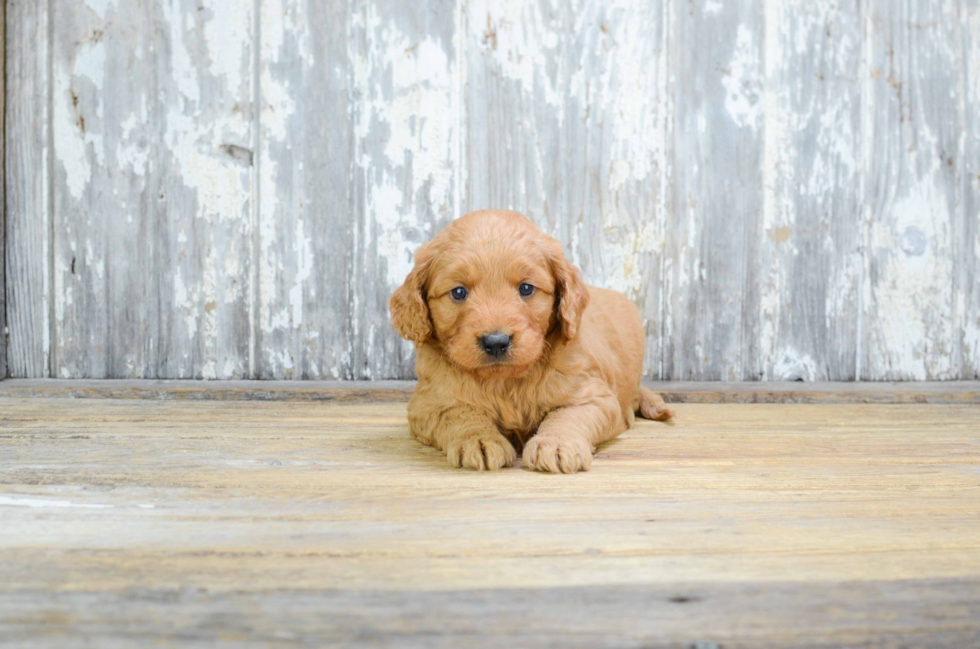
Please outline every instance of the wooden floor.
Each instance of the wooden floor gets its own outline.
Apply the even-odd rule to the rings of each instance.
[[[599,450],[592,472],[568,476],[536,474],[519,467],[488,475],[449,468],[442,455],[409,439],[403,403],[172,401],[0,397],[0,646],[113,648],[147,646],[581,647],[980,647],[980,405],[679,405],[675,425],[644,422]]]

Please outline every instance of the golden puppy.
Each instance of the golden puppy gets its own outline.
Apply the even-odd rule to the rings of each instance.
[[[564,258],[560,242],[542,233],[524,215],[509,211],[479,211],[460,217],[418,250],[412,272],[389,300],[393,325],[402,337],[416,343],[418,384],[407,408],[412,436],[447,453],[451,465],[490,471],[512,465],[521,446],[525,465],[536,470],[567,473],[589,469],[596,446],[613,438],[631,426],[637,410],[644,418],[666,420],[674,415],[658,395],[640,386],[645,343],[641,318],[635,306],[619,293],[585,285],[577,269]]]

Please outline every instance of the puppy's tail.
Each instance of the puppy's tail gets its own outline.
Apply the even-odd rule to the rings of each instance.
[[[642,386],[639,389],[639,401],[638,412],[644,418],[652,420],[665,421],[672,419],[675,414],[658,394]]]

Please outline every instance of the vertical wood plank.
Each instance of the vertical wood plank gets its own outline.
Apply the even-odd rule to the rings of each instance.
[[[581,267],[587,282],[625,292],[639,307],[647,329],[647,377],[660,377],[661,297],[661,269],[664,241],[669,105],[665,43],[665,4],[582,0],[533,3],[472,0],[467,9],[467,204],[470,209],[506,208],[519,210],[564,243],[572,261]]]
[[[674,80],[674,153],[670,215],[667,228],[668,254],[667,260],[664,371],[665,378],[679,380],[748,380],[760,378],[761,372],[755,360],[760,357],[760,269],[756,261],[761,249],[763,196],[761,174],[763,119],[763,10],[753,3],[691,2],[677,0],[672,6],[671,70]]]
[[[142,252],[135,232],[145,210],[138,198],[144,191],[146,169],[141,156],[127,167],[120,159],[115,144],[121,139],[115,132],[139,99],[141,80],[129,78],[123,62],[133,54],[140,60],[153,61],[146,41],[106,27],[112,18],[134,21],[134,34],[146,33],[147,22],[138,12],[124,13],[124,9],[94,8],[87,3],[52,2],[52,93],[51,97],[53,174],[52,279],[53,328],[51,365],[54,378],[111,377],[111,352],[134,341],[121,339],[127,332],[110,327],[110,284],[119,279],[129,259],[137,267],[136,255]],[[133,125],[147,123],[148,117],[137,112],[131,121]],[[121,174],[109,174],[109,162],[120,165]],[[141,322],[153,321],[144,311]],[[120,198],[117,177],[124,193]]]
[[[863,378],[874,380],[939,380],[959,377],[962,356],[956,331],[957,257],[962,218],[960,173],[964,170],[960,143],[964,127],[962,33],[956,4],[918,0],[898,4],[876,0],[868,3],[866,43],[870,73],[864,140],[866,173],[864,202],[868,244],[864,302]]]
[[[181,0],[170,5],[161,18],[171,31],[161,48],[170,55],[161,60],[157,92],[166,92],[164,150],[160,152],[163,200],[156,205],[161,238],[168,244],[159,248],[161,332],[161,345],[167,347],[159,364],[168,377],[241,378],[248,376],[253,256],[251,211],[255,182],[253,125],[255,112],[254,81],[254,3],[247,0]]]
[[[6,91],[5,124],[6,230],[7,234],[6,263],[6,306],[9,348],[7,352],[9,374],[14,377],[36,378],[49,376],[49,306],[49,228],[50,224],[48,159],[49,155],[49,96],[48,3],[31,0],[8,0],[6,20]]]
[[[346,0],[263,0],[261,6],[261,42],[260,85],[261,89],[260,204],[259,296],[256,373],[259,378],[340,378],[345,372],[349,307],[348,290],[353,221],[349,191],[353,131],[349,111],[351,68],[348,58],[349,4]]]
[[[125,0],[113,3],[56,0],[53,34],[54,240],[54,374],[60,377],[240,378],[247,375],[252,248],[250,213],[252,163],[253,3],[214,0],[155,3]]]
[[[959,256],[960,272],[959,296],[961,307],[960,331],[962,351],[962,365],[960,377],[964,379],[980,379],[980,0],[964,0],[962,7],[963,14],[960,21],[964,50],[965,105],[964,128],[964,148],[962,177],[963,195],[963,218],[962,229],[959,239],[961,243]]]
[[[7,341],[8,335],[6,317],[6,261],[5,257],[6,243],[5,170],[0,167],[0,206],[4,206],[0,215],[0,381],[8,376],[7,364]],[[5,142],[2,136],[4,132],[5,106],[5,74],[0,74],[0,161],[5,160],[4,151]],[[2,0],[0,5],[0,51],[6,61],[5,24],[6,16],[5,12],[6,2]]]
[[[390,325],[387,300],[411,269],[414,250],[459,213],[460,135],[462,125],[458,71],[457,38],[460,4],[455,0],[422,0],[414,3],[395,0],[354,0],[350,56],[354,66],[353,113],[355,140],[353,192],[356,220],[351,265],[351,338],[349,359],[344,376],[355,379],[411,378],[414,370],[414,350],[411,344],[400,340]]]
[[[757,266],[761,287],[761,328],[745,333],[760,337],[760,357],[749,360],[754,374],[766,380],[854,380],[856,368],[858,301],[862,264],[862,240],[860,180],[861,144],[861,79],[863,64],[863,16],[858,2],[812,1],[803,4],[774,0],[765,4],[765,68],[763,158],[763,223],[758,242],[759,255],[746,261]]]

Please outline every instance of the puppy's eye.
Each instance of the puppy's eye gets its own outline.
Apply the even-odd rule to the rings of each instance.
[[[519,294],[523,297],[528,297],[532,295],[535,291],[535,287],[531,285],[526,283],[522,283],[519,287]]]
[[[450,292],[452,299],[458,302],[464,301],[468,295],[468,291],[465,287],[459,286],[460,287],[453,288]]]

